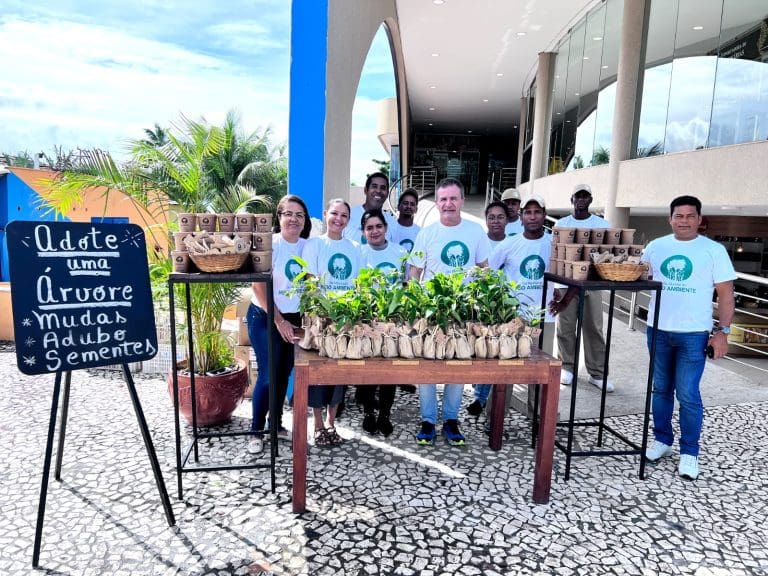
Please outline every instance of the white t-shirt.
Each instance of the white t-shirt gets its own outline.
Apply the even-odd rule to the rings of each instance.
[[[293,280],[302,270],[302,266],[294,257],[302,257],[303,250],[308,241],[302,238],[293,244],[282,238],[281,234],[275,233],[272,240],[272,268],[274,305],[283,313],[298,312],[299,308],[299,294],[289,297],[285,294],[293,287]]]
[[[386,274],[397,270],[400,274],[399,280],[403,280],[403,272],[405,268],[405,258],[408,254],[407,250],[401,246],[392,242],[388,242],[386,247],[380,250],[376,250],[369,245],[361,246],[361,267],[377,268]]]
[[[358,245],[347,239],[333,240],[325,234],[318,237],[309,239],[304,249],[302,258],[306,261],[310,273],[320,278],[325,284],[326,291],[344,291],[353,288],[353,281],[358,275],[360,267],[360,250]]]
[[[515,222],[509,222],[505,225],[505,229],[504,231],[506,236],[512,236],[523,233],[523,229],[522,220],[519,216]]]
[[[649,263],[653,279],[663,283],[659,321],[659,329],[672,332],[691,332],[710,331],[712,327],[714,284],[735,280],[736,273],[725,249],[722,245],[701,235],[690,241],[679,241],[671,234],[651,241],[643,253],[641,260]],[[652,292],[648,315],[648,323],[652,326],[655,306],[655,296]]]
[[[517,291],[522,305],[533,308],[540,308],[544,273],[548,271],[551,252],[551,236],[544,234],[540,239],[528,239],[521,234],[507,238],[494,249],[489,260],[489,266],[494,269],[502,269],[508,280],[514,281],[517,285]],[[550,282],[546,302],[552,299],[553,286]],[[553,322],[554,318],[547,312],[544,321]]]
[[[582,220],[577,219],[572,215],[565,216],[559,219],[554,225],[554,227],[581,228],[594,228],[601,229],[603,228],[608,229],[613,228],[608,221],[596,215],[592,214],[587,218]]]
[[[488,237],[488,241],[491,249],[491,252],[506,239],[507,238],[505,238],[501,240],[494,240]]]
[[[363,245],[367,243],[362,231],[361,220],[365,210],[362,205],[358,205],[351,208],[349,223],[343,231],[343,237],[347,239]],[[387,241],[392,241],[392,231],[396,221],[389,212],[384,212],[385,220],[387,224],[387,232],[386,237]]]
[[[462,219],[457,226],[446,226],[438,222],[432,224],[422,229],[417,236],[414,247],[411,253],[409,263],[414,266],[424,269],[423,280],[429,279],[438,272],[451,273],[459,269],[468,270],[473,266],[487,260],[490,254],[490,245],[486,233],[480,225],[468,220]]]
[[[395,219],[394,223],[389,225],[388,230],[391,236],[391,242],[392,242],[401,246],[408,252],[412,250],[414,245],[416,236],[421,229],[421,227],[415,224],[408,227],[400,225]]]

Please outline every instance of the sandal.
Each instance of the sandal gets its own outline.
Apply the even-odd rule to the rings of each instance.
[[[331,446],[333,443],[331,438],[329,435],[328,430],[323,428],[315,430],[314,439],[314,445],[319,447],[324,446]]]
[[[336,431],[334,427],[332,427],[325,430],[325,432],[330,442],[330,444],[335,446],[342,444],[344,440]]]

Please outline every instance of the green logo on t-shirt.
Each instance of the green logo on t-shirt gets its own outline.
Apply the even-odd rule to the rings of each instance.
[[[545,264],[542,258],[537,255],[530,255],[523,260],[520,265],[520,272],[521,276],[530,280],[539,280],[543,277],[545,269]]]
[[[377,263],[376,268],[386,275],[392,274],[397,272],[397,267],[393,264],[389,262],[382,262],[378,264]]]
[[[692,275],[693,269],[693,265],[690,259],[683,255],[676,255],[668,258],[661,264],[661,273],[670,280],[682,282],[688,279]]]
[[[404,248],[410,253],[413,249],[414,243],[411,239],[405,239],[400,242],[400,245]]]
[[[446,244],[441,254],[441,259],[444,264],[456,268],[462,268],[467,265],[469,258],[469,250],[465,244],[459,241],[452,241]]]
[[[328,260],[328,271],[336,280],[346,280],[352,275],[352,265],[350,259],[345,255],[341,253],[336,253]]]
[[[292,257],[286,261],[284,272],[286,277],[289,281],[293,281],[296,276],[302,271],[302,266],[296,259]]]

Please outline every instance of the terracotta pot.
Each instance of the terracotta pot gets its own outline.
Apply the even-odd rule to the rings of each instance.
[[[213,426],[230,422],[233,413],[243,399],[243,395],[248,385],[248,375],[246,363],[237,359],[238,368],[234,371],[218,375],[195,375],[197,426]],[[192,423],[191,387],[189,374],[182,372],[186,367],[186,361],[179,363],[178,383],[179,389],[179,410],[188,423]],[[173,385],[172,376],[169,372],[167,379],[167,384],[169,396],[173,401]]]

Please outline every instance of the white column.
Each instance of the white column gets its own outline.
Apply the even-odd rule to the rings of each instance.
[[[642,80],[645,43],[647,32],[645,22],[646,12],[649,8],[649,0],[625,0],[624,4],[619,51],[615,103],[609,166],[609,178],[605,201],[605,217],[615,227],[627,227],[629,222],[630,208],[616,206],[618,191],[620,166],[622,161],[633,157],[633,142],[637,142],[634,137],[639,121],[639,106],[642,94]]]
[[[518,149],[516,167],[515,187],[519,188],[522,182],[523,170],[523,164],[525,141],[525,135],[527,118],[528,98],[526,97],[520,97],[520,113],[519,130]]]
[[[550,52],[543,52],[538,54],[538,64],[536,78],[536,84],[535,105],[531,163],[530,170],[531,191],[533,190],[534,179],[547,176],[548,154],[551,127],[552,95],[552,78],[554,59],[557,54]]]

